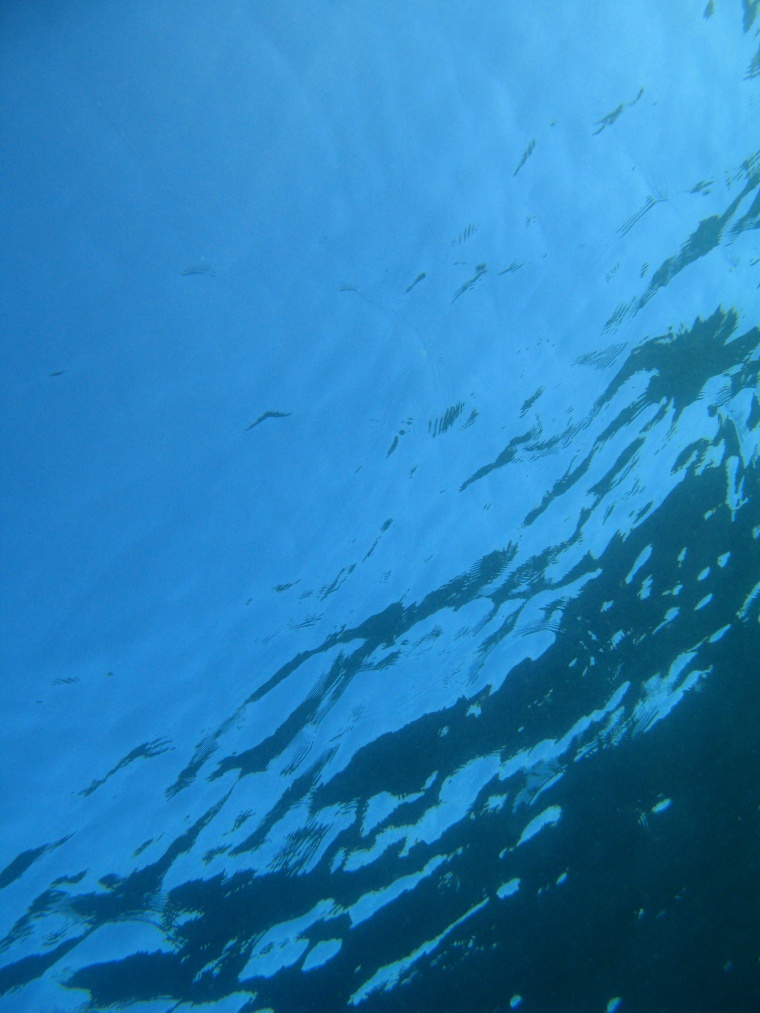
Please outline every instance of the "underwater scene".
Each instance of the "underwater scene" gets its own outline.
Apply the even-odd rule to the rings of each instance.
[[[756,0],[580,0],[573,2],[338,0],[33,4],[8,1],[0,13],[1,558],[0,671],[0,1013],[508,1013],[686,1013],[760,1010],[760,3]]]

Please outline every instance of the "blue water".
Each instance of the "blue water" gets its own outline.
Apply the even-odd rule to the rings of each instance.
[[[42,1013],[127,1009],[147,1013],[507,1012],[751,1011],[760,1008],[760,754],[760,486],[760,21],[756,0],[558,4],[305,2],[210,4],[5,3],[0,17],[2,428],[0,1010]]]

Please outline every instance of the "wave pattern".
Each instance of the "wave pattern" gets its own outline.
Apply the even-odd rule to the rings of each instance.
[[[369,1003],[429,967],[466,960],[458,941],[479,937],[494,908],[511,902],[500,895],[505,883],[526,879],[521,849],[560,832],[572,804],[562,787],[590,778],[583,765],[653,729],[718,669],[727,644],[758,624],[758,494],[760,329],[739,329],[736,312],[717,309],[711,318],[635,346],[591,409],[588,425],[570,443],[575,464],[523,522],[560,535],[533,554],[514,544],[494,551],[415,602],[396,601],[291,657],[198,745],[165,796],[195,790],[202,811],[181,833],[142,845],[138,866],[127,874],[79,869],[62,839],[19,855],[3,875],[7,885],[44,858],[67,870],[34,897],[3,940],[5,990],[32,981],[75,948],[79,958],[66,986],[88,991],[96,1008],[139,999],[139,988],[199,1004],[247,989],[275,1008],[314,1009],[306,968],[328,989],[333,981],[335,1005]],[[165,742],[139,746],[81,793],[89,797],[130,764],[164,754]],[[499,467],[527,468],[542,446],[536,441]],[[559,877],[569,864],[559,840],[549,867]],[[643,803],[652,811],[660,801],[656,792]]]
[[[273,615],[289,636],[251,646],[247,689],[231,706],[214,706],[197,742],[170,736],[143,741],[73,790],[68,823],[54,839],[29,841],[0,872],[6,900],[0,990],[12,1008],[104,1009],[131,1004],[142,1010],[363,1010],[506,1009],[531,988],[537,1009],[560,1008],[558,994],[535,970],[552,954],[567,989],[584,973],[584,920],[592,907],[604,919],[630,909],[630,930],[657,945],[661,925],[697,917],[689,869],[680,893],[656,879],[653,855],[666,847],[667,829],[694,799],[679,771],[711,746],[713,732],[685,723],[686,704],[707,699],[721,721],[720,701],[746,692],[738,659],[757,656],[760,615],[760,397],[760,336],[755,289],[760,172],[756,153],[741,166],[740,190],[721,213],[702,219],[648,281],[631,272],[626,303],[587,350],[524,401],[519,433],[502,428],[464,382],[427,429],[450,471],[444,503],[456,531],[466,532],[493,503],[527,486],[532,503],[513,527],[492,526],[486,550],[451,544],[445,580],[419,579],[398,595],[374,548],[391,534],[391,517],[366,556],[314,578],[326,611],[315,613],[301,580],[278,586]],[[715,274],[735,277],[729,246],[741,260],[747,302],[715,300],[708,314],[673,308],[669,288],[713,256]],[[630,243],[663,205],[649,197],[615,234]],[[613,1002],[622,972],[613,955],[596,981],[600,1000]],[[411,482],[400,452],[377,457],[396,485]],[[133,819],[113,837],[119,792],[129,781]],[[572,415],[550,410],[562,387],[579,392]],[[480,219],[449,242],[475,244],[488,228]],[[532,140],[518,167],[522,181],[538,162],[540,147]],[[475,301],[487,290],[479,272],[456,293]],[[394,568],[423,570],[423,543]],[[598,123],[617,131],[621,106]],[[434,284],[429,264],[417,264],[412,272]],[[450,312],[450,291],[440,286],[440,305]],[[628,973],[625,994],[635,998],[637,983]],[[614,345],[604,333],[625,327]],[[458,425],[467,402],[471,423]]]

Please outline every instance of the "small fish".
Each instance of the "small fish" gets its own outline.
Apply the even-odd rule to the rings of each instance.
[[[246,427],[245,432],[249,431],[267,419],[272,418],[283,418],[291,416],[292,412],[267,411],[259,417],[255,422]]]
[[[203,258],[198,263],[185,267],[181,272],[181,276],[186,276],[208,274],[215,277],[215,271],[212,265]]]

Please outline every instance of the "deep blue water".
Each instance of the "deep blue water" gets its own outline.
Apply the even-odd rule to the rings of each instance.
[[[0,1011],[365,1013],[750,1011],[760,1009],[760,239],[760,19],[756,0],[523,3],[159,3],[5,3],[0,14],[0,289],[2,301],[2,513],[0,923]]]

